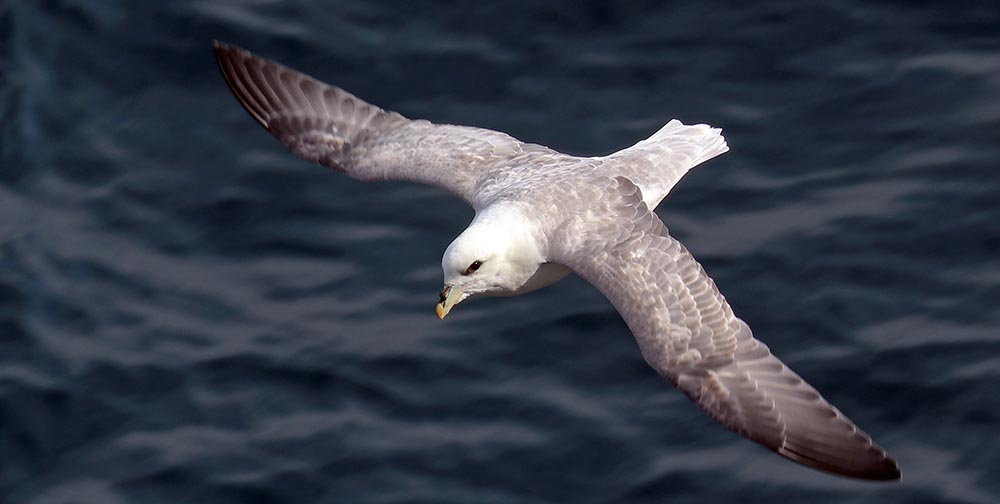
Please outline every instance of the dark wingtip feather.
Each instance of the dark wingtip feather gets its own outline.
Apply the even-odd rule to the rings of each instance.
[[[826,461],[817,459],[789,449],[781,448],[775,452],[794,461],[815,469],[842,476],[871,481],[896,481],[901,479],[902,473],[896,461],[877,448],[881,455],[874,460],[840,461]]]
[[[254,104],[253,99],[247,90],[242,89],[240,85],[253,85],[235,73],[235,65],[245,59],[253,58],[252,54],[238,46],[213,39],[213,48],[219,68],[229,89],[244,108],[254,119],[266,129],[268,129],[268,119],[258,105]]]

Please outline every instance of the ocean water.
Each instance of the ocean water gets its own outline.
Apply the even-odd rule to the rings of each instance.
[[[1000,3],[982,2],[775,2],[738,8],[727,3],[435,2],[7,0],[0,13],[0,503],[328,503],[773,502],[983,503],[1000,501],[1000,196]],[[885,447],[904,469],[901,483],[863,483],[804,469],[717,426],[645,365],[625,325],[602,295],[575,277],[521,298],[469,301],[441,323],[432,312],[441,283],[440,254],[472,217],[472,211],[441,190],[399,183],[363,184],[296,159],[252,121],[227,91],[211,53],[212,38],[237,43],[409,116],[496,129],[573,154],[601,155],[633,144],[673,117],[723,127],[732,152],[689,173],[658,210],[672,232],[692,250],[759,338]]]

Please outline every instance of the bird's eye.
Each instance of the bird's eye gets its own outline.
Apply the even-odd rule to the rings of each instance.
[[[462,274],[467,275],[468,275],[478,270],[482,264],[482,262],[478,260],[476,260],[468,266],[464,273]]]

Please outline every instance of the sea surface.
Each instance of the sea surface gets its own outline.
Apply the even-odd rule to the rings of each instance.
[[[688,503],[989,503],[1000,499],[1000,2],[781,1],[739,6],[726,2],[485,2],[8,0],[0,5],[0,503]],[[904,469],[901,483],[863,483],[802,468],[717,426],[645,365],[628,330],[606,299],[577,277],[520,298],[473,300],[441,322],[435,316],[442,253],[474,213],[442,190],[400,183],[363,184],[293,157],[246,114],[227,90],[212,55],[212,39],[237,43],[410,117],[492,128],[569,153],[602,156],[643,139],[671,118],[723,127],[732,151],[690,172],[657,211],[673,233],[690,248],[760,339],[886,448]]]

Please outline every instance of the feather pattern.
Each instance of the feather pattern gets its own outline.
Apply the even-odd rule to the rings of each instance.
[[[687,126],[673,119],[649,138],[607,157],[577,158],[491,130],[411,120],[371,105],[340,89],[231,45],[215,42],[215,53],[228,86],[249,114],[295,154],[361,180],[406,180],[441,187],[459,196],[477,210],[477,217],[516,217],[532,241],[530,248],[545,257],[544,273],[519,294],[555,282],[570,269],[598,288],[612,303],[629,326],[646,361],[720,424],[799,463],[843,475],[874,480],[898,479],[901,473],[895,462],[863,432],[754,338],[747,324],[736,317],[710,277],[679,242],[671,237],[653,209],[689,169],[729,150],[720,130],[703,125]]]
[[[214,46],[218,63],[229,88],[251,116],[297,155],[361,180],[405,180],[436,186],[447,190],[471,204],[476,183],[489,169],[509,163],[516,158],[524,162],[532,156],[555,156],[556,152],[541,146],[523,143],[505,133],[473,127],[434,124],[424,120],[410,120],[397,113],[386,111],[365,102],[347,92],[277,63],[261,58],[233,45],[217,42]]]
[[[722,425],[791,459],[814,468],[859,478],[881,480],[900,478],[899,467],[872,439],[829,403],[819,393],[770,353],[768,347],[754,338],[746,322],[736,317],[713,281],[682,244],[670,236],[664,224],[644,203],[640,189],[624,177],[617,177],[606,187],[602,211],[561,225],[561,238],[552,242],[550,260],[564,264],[600,290],[611,301],[633,332],[646,362]]]

